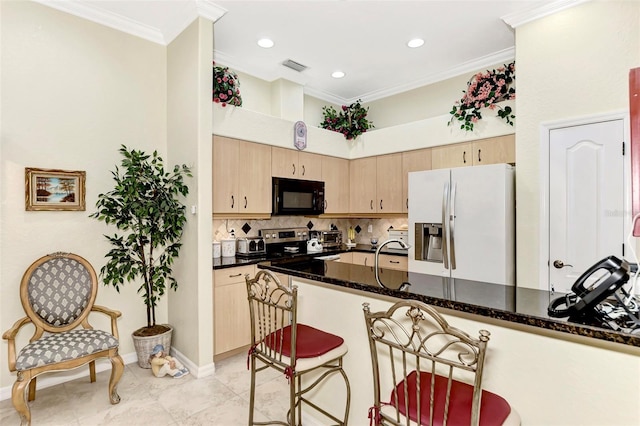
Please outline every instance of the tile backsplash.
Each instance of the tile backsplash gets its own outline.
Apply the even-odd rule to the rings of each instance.
[[[380,219],[332,219],[312,218],[301,216],[277,216],[267,220],[245,220],[239,219],[213,220],[213,240],[219,241],[229,237],[231,229],[235,230],[235,237],[257,236],[260,229],[277,228],[306,227],[315,230],[327,230],[334,226],[343,233],[343,242],[347,240],[347,231],[351,225],[355,229],[361,229],[356,234],[356,243],[363,244],[369,244],[372,237],[377,237],[380,243],[388,239],[388,232],[389,228],[398,229],[408,224],[407,218]],[[373,232],[367,232],[370,224]]]

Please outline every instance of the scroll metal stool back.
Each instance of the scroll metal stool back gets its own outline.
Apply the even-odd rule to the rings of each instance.
[[[343,367],[343,358],[348,350],[343,338],[297,322],[297,287],[287,288],[270,271],[260,270],[253,279],[247,274],[246,281],[250,308],[252,345],[249,353],[251,373],[249,425],[274,424],[291,425],[302,425],[302,404],[312,408],[337,424],[346,426],[350,407],[350,385]],[[287,421],[254,422],[254,410],[257,373],[272,367],[284,374],[289,382],[289,410],[287,414]],[[343,378],[346,389],[346,397],[344,412],[339,414],[342,418],[328,409],[321,407],[309,399],[308,393],[327,378],[337,374]],[[311,380],[303,380],[303,375],[316,371]]]
[[[372,313],[368,303],[363,303],[363,308],[371,354],[374,383],[374,404],[369,411],[371,422],[376,425],[442,425],[459,426],[520,425],[520,417],[504,398],[482,389],[482,379],[486,347],[490,333],[481,329],[477,340],[464,332],[449,325],[445,319],[432,307],[417,301],[399,301],[385,311]]]
[[[35,399],[37,376],[43,373],[73,369],[89,363],[90,381],[95,382],[95,360],[102,357],[110,359],[113,367],[109,384],[109,397],[112,404],[118,403],[117,385],[124,370],[124,363],[118,352],[118,338],[117,319],[122,313],[94,304],[97,292],[97,277],[95,271],[88,261],[77,255],[69,253],[54,253],[42,257],[31,264],[24,274],[20,286],[20,298],[26,316],[16,322],[2,337],[8,341],[9,371],[17,371],[17,378],[12,389],[12,402],[21,419],[21,424],[31,424],[31,415],[27,400],[31,401]],[[93,311],[108,315],[111,320],[111,332],[93,329],[88,320],[88,315]],[[35,331],[28,344],[17,353],[15,341],[21,328],[28,324],[33,324]]]

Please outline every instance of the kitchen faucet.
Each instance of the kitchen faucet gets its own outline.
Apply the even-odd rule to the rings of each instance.
[[[399,243],[403,249],[409,249],[411,246],[404,241],[400,239],[391,239],[387,240],[377,247],[375,254],[374,265],[375,272],[375,276],[377,283],[382,287],[386,287],[382,283],[379,277],[379,255],[382,248],[386,245],[390,243],[395,242]],[[403,285],[404,287],[404,282]]]

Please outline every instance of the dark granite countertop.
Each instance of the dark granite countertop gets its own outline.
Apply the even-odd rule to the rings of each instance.
[[[257,267],[280,273],[346,288],[399,298],[418,300],[434,306],[539,328],[633,346],[640,347],[640,330],[635,333],[607,329],[597,325],[572,322],[565,318],[552,318],[547,313],[547,307],[550,301],[561,295],[560,293],[480,282],[386,269],[380,269],[380,279],[385,287],[378,286],[372,267],[307,258],[303,258],[261,262]]]
[[[213,269],[221,269],[254,264],[266,261],[279,260],[288,260],[315,257],[348,252],[360,252],[375,253],[375,248],[368,244],[358,244],[350,248],[344,245],[338,248],[328,248],[319,253],[309,254],[305,253],[289,254],[279,257],[256,256],[252,257],[243,257],[241,256],[213,258]],[[380,253],[400,256],[407,256],[407,250],[383,247]]]

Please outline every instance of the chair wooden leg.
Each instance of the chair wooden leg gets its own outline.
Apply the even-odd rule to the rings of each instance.
[[[121,357],[117,354],[110,358],[112,365],[112,369],[109,384],[109,395],[111,404],[117,404],[120,402],[120,398],[117,392],[117,386],[120,379],[123,373],[124,369],[124,363]]]
[[[91,361],[89,364],[90,378],[90,382],[92,383],[96,381],[96,374],[95,365],[95,361]]]
[[[29,385],[28,396],[28,401],[34,401],[36,396],[36,377],[35,377],[30,381]]]
[[[27,386],[30,387],[30,383],[35,383],[35,378],[30,381],[21,380],[17,380],[14,384],[12,390],[12,402],[21,419],[21,426],[26,426],[31,424],[31,416],[29,407],[26,398]]]

